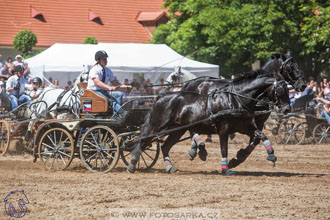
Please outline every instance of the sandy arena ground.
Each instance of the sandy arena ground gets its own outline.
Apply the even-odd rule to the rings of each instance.
[[[137,172],[133,174],[127,173],[122,162],[118,163],[117,167],[113,172],[106,174],[94,174],[84,168],[77,158],[67,171],[55,172],[45,171],[40,162],[33,163],[30,155],[8,155],[0,158],[0,219],[14,219],[6,215],[4,208],[4,199],[8,193],[14,190],[24,190],[30,202],[27,206],[28,211],[22,219],[110,219],[110,212],[112,208],[141,208],[166,209],[172,210],[176,208],[217,208],[220,212],[220,219],[307,219],[330,220],[330,145],[274,145],[278,161],[275,167],[270,167],[266,161],[266,153],[263,146],[259,145],[248,159],[240,166],[234,169],[239,175],[227,177],[219,174],[221,156],[219,152],[219,142],[217,137],[213,136],[214,142],[206,144],[209,155],[207,162],[201,162],[198,157],[193,161],[188,160],[187,153],[190,146],[188,141],[178,144],[172,149],[171,158],[175,166],[181,171],[171,175],[164,173],[164,166],[161,158],[150,172]],[[230,143],[229,159],[235,156],[237,150],[245,145],[242,141]]]

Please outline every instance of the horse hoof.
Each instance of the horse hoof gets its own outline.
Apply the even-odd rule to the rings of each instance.
[[[206,161],[207,157],[207,155],[208,155],[206,150],[202,148],[203,149],[200,149],[198,153],[199,157],[202,161]]]
[[[167,168],[166,169],[166,173],[167,173],[171,174],[177,172],[175,171],[179,171],[177,169],[172,166],[173,167]]]
[[[233,158],[229,161],[228,166],[229,170],[230,168],[234,168],[238,166],[240,163],[236,158]]]
[[[230,176],[235,175],[238,173],[229,169],[224,169],[223,171],[222,169],[222,174],[226,176]]]
[[[197,151],[194,149],[190,149],[188,152],[189,158],[190,160],[194,160],[194,159],[197,155]]]
[[[134,173],[136,169],[135,166],[136,165],[130,164],[127,166],[127,171],[130,173]]]
[[[271,161],[275,163],[277,161],[277,157],[273,154],[269,154],[267,158],[268,161]]]

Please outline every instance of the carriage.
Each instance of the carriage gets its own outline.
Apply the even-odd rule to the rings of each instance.
[[[139,136],[140,131],[140,127],[143,123],[145,117],[149,110],[149,107],[144,105],[133,105],[133,101],[126,102],[122,106],[128,113],[125,118],[119,119],[115,119],[112,114],[112,110],[107,99],[90,90],[86,90],[86,83],[79,83],[80,95],[80,111],[79,118],[50,119],[44,121],[38,128],[34,136],[34,148],[33,152],[35,159],[39,158],[43,166],[49,170],[62,170],[68,168],[74,158],[80,158],[84,166],[93,172],[109,172],[115,167],[120,157],[126,165],[130,159],[130,155],[131,147]],[[150,168],[156,163],[159,156],[161,139],[156,137],[152,144],[143,151],[139,164],[139,169],[145,169]]]
[[[309,94],[311,95],[303,96],[296,100],[292,107],[292,112],[285,116],[276,113],[272,113],[270,120],[268,120],[264,128],[269,131],[271,137],[272,136],[276,143],[283,144],[287,144],[291,145],[294,144],[313,143],[321,144],[330,143],[330,126],[325,119],[317,117],[317,111],[316,107],[315,94]]]
[[[1,92],[1,102],[0,107],[1,111],[0,122],[0,156],[4,156],[7,152],[11,141],[14,140],[18,140],[26,143],[24,146],[27,146],[27,150],[31,149],[32,145],[27,143],[31,143],[32,136],[29,134],[33,133],[35,127],[42,123],[42,121],[46,116],[36,114],[32,119],[31,117],[35,104],[41,103],[44,104],[43,101],[39,101],[31,103],[24,103],[18,106],[18,108],[13,111],[11,109],[11,104],[8,96]]]

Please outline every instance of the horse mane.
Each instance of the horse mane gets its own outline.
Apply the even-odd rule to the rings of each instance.
[[[249,80],[263,77],[274,77],[274,74],[270,72],[267,72],[261,69],[253,71],[252,71],[245,73],[244,73],[240,76],[236,78],[231,82],[236,83],[242,82],[249,81]]]
[[[275,53],[271,55],[270,59],[282,59],[284,61],[288,58],[285,54],[281,53]]]

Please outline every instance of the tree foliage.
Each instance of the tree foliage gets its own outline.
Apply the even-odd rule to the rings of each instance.
[[[151,43],[165,43],[175,50],[182,54],[195,59],[220,65],[220,74],[227,77],[233,74],[250,70],[251,64],[257,60],[265,61],[272,53],[279,52],[285,53],[290,52],[296,59],[308,75],[316,75],[326,67],[329,62],[329,1],[303,0],[282,1],[278,0],[234,0],[230,1],[208,0],[165,0],[164,8],[169,8],[170,21],[166,24],[161,25],[154,31]]]
[[[15,36],[13,43],[14,48],[20,51],[24,57],[31,56],[32,52],[32,48],[35,46],[38,41],[37,40],[37,36],[32,32],[28,30],[24,30],[20,32]]]
[[[98,44],[98,40],[97,42],[96,37],[86,37],[83,42],[83,44]]]

